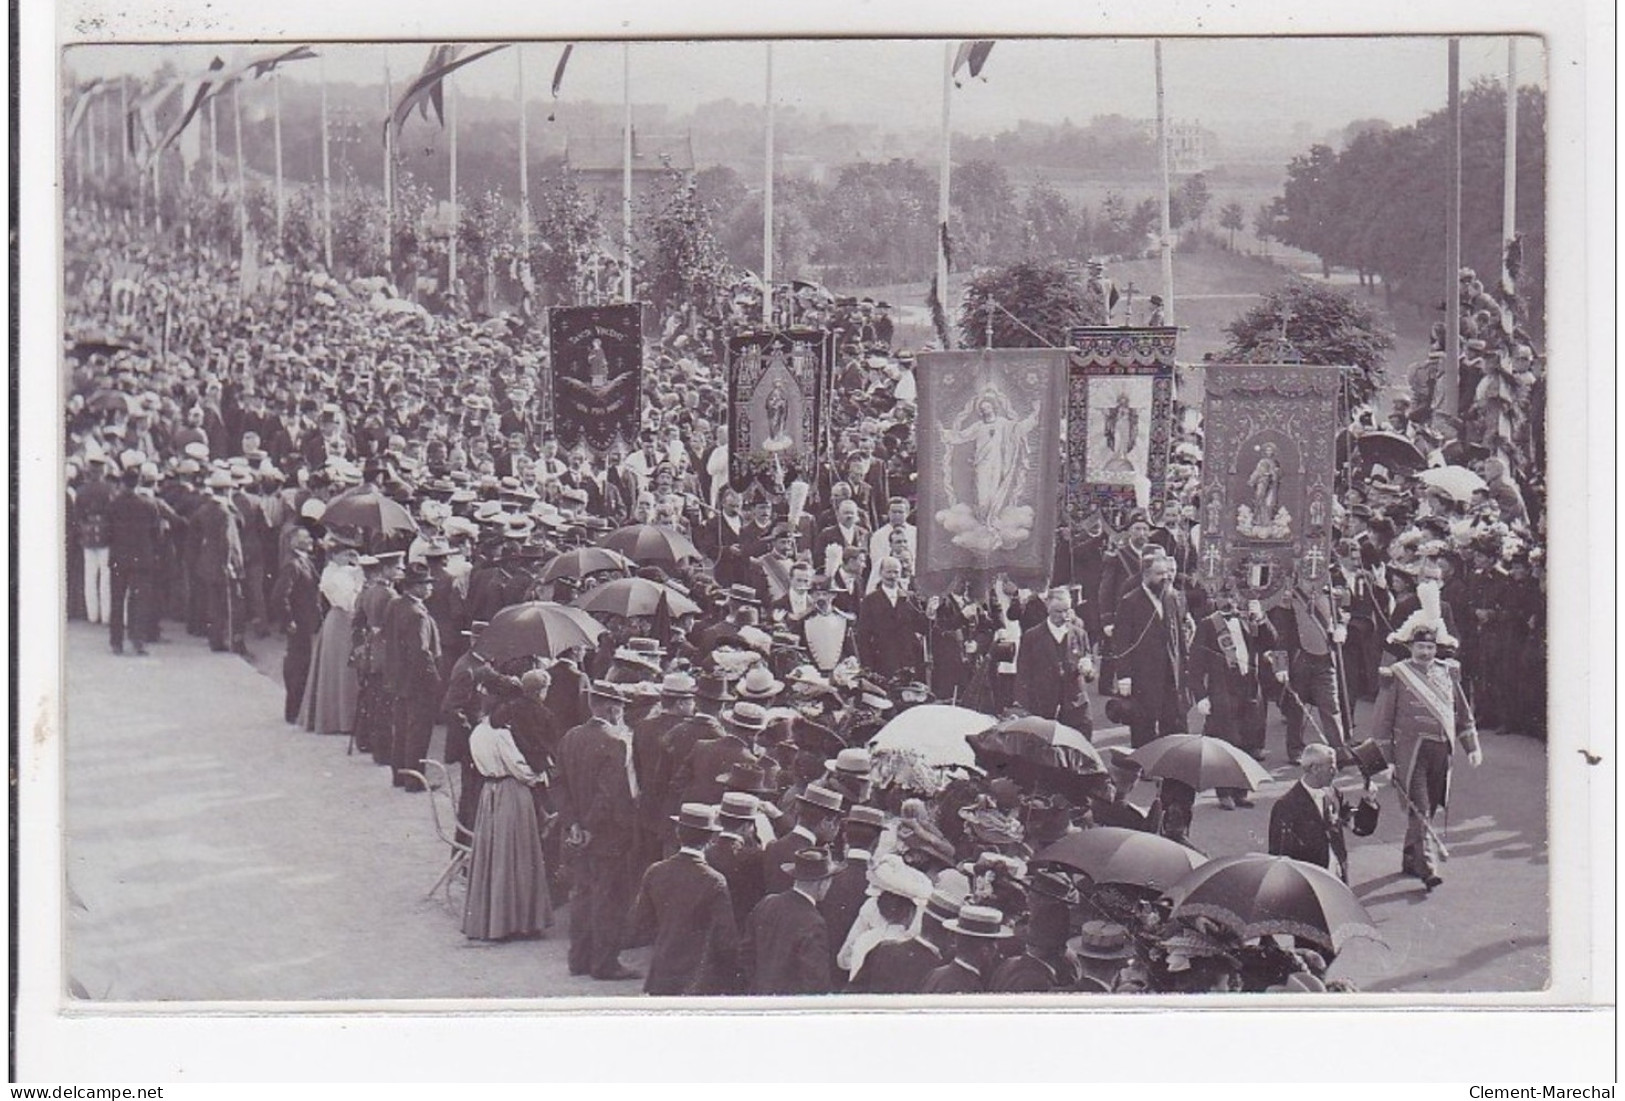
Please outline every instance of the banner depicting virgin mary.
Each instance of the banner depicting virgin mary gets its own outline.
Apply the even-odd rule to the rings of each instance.
[[[1241,598],[1274,604],[1297,577],[1324,583],[1330,566],[1332,509],[1336,471],[1337,404],[1341,383],[1340,368],[1273,364],[1247,365],[1211,364],[1205,370],[1204,447],[1200,515],[1203,547],[1196,576],[1210,590],[1232,587]]]
[[[987,352],[923,353],[918,357],[918,544],[916,568],[918,588],[928,595],[946,592],[958,579],[969,578],[976,589],[985,589],[999,573],[1008,573],[1017,583],[1038,587],[1048,580],[1054,549],[1060,460],[1060,430],[1066,373],[1065,349],[1004,349]]]
[[[828,341],[820,329],[792,329],[779,332],[742,334],[729,341],[730,478],[734,486],[742,490],[753,480],[780,494],[798,475],[812,481],[820,449]]]
[[[549,310],[549,329],[554,430],[564,453],[584,448],[601,456],[617,448],[624,451],[636,448],[641,420],[642,372],[641,305],[629,304],[591,307],[556,307]]]

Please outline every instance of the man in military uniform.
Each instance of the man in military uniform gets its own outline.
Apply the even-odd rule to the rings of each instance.
[[[1374,739],[1388,743],[1389,759],[1396,763],[1396,788],[1407,800],[1408,825],[1403,848],[1402,872],[1421,879],[1430,891],[1444,881],[1434,869],[1438,843],[1426,825],[1447,801],[1452,756],[1458,745],[1466,751],[1469,764],[1476,769],[1483,759],[1474,717],[1462,688],[1460,666],[1455,662],[1436,658],[1438,632],[1432,626],[1412,624],[1407,635],[1412,657],[1386,668],[1372,720]]]

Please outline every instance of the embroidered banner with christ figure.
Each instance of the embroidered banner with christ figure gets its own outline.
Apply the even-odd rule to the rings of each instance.
[[[1063,349],[1000,349],[987,352],[922,353],[918,358],[918,541],[916,571],[918,588],[927,595],[945,593],[957,579],[968,579],[976,591],[984,591],[1001,572],[1023,585],[1041,587],[1049,577],[1054,551],[1067,352]]]
[[[1113,527],[1121,529],[1135,509],[1146,510],[1154,521],[1161,518],[1165,500],[1173,402],[1177,328],[1078,327],[1070,331],[1071,356],[1068,374],[1066,503],[1069,522],[1075,525],[1098,509]]]
[[[1203,547],[1197,572],[1198,580],[1213,592],[1230,585],[1241,599],[1275,603],[1298,576],[1321,584],[1327,580],[1332,546],[1332,508],[1335,497],[1337,416],[1341,372],[1339,368],[1272,364],[1209,364],[1205,372],[1204,446],[1200,514]]]

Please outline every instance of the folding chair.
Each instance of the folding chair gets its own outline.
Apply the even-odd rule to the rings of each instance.
[[[429,796],[429,804],[436,834],[451,850],[449,861],[425,897],[431,898],[444,887],[448,904],[451,900],[451,884],[465,874],[472,852],[472,834],[456,818],[456,797],[449,781],[449,774],[443,762],[431,760],[420,761],[426,771],[402,770],[402,774],[421,783]],[[427,773],[438,773],[438,779],[433,781]]]

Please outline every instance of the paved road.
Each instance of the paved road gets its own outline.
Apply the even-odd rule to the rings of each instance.
[[[74,988],[97,1000],[270,1000],[631,995],[639,983],[603,983],[567,976],[563,919],[544,940],[484,946],[461,936],[457,906],[424,898],[446,855],[433,830],[427,797],[400,794],[366,755],[346,756],[344,739],[314,736],[281,723],[281,686],[252,665],[182,635],[144,658],[111,656],[102,631],[77,622],[66,630],[68,973]],[[1353,883],[1383,931],[1387,946],[1355,941],[1333,966],[1367,991],[1540,990],[1549,974],[1545,746],[1530,739],[1489,735],[1484,768],[1459,773],[1447,836],[1455,858],[1442,868],[1448,882],[1429,897],[1417,881],[1397,876],[1403,816],[1388,802],[1376,837],[1353,841]],[[1212,854],[1264,849],[1269,804],[1296,776],[1284,766],[1251,810],[1221,811],[1206,793],[1198,801],[1192,838]],[[279,665],[271,643],[261,641],[256,664],[268,672]],[[1096,736],[1105,745],[1127,740],[1121,727]],[[1277,763],[1281,745],[1277,719],[1269,743]]]

